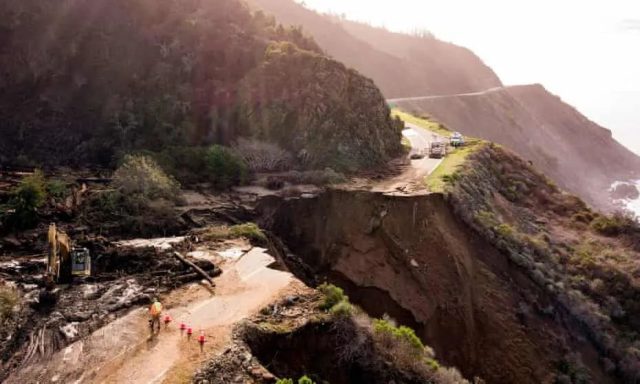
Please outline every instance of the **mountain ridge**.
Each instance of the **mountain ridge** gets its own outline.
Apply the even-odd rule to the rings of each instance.
[[[393,42],[384,43],[379,34],[390,36],[391,41],[408,35],[394,34],[387,31],[328,15],[321,15],[290,0],[249,0],[249,4],[255,8],[273,14],[282,24],[302,25],[307,33],[310,33],[325,52],[374,80],[387,98],[414,95],[421,95],[425,92],[440,93],[446,92],[455,93],[478,91],[502,85],[497,75],[472,52],[468,49],[427,36],[422,37],[416,36],[409,37],[409,42],[400,49],[393,49]],[[427,44],[430,50],[437,50],[442,57],[434,57],[425,54],[422,44]],[[418,68],[413,64],[416,60],[424,62],[426,68]],[[457,62],[453,73],[448,67]]]

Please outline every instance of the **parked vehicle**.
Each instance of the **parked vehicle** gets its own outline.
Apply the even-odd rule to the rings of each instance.
[[[429,157],[432,158],[442,158],[446,156],[447,143],[439,141],[435,141],[430,144],[429,153]]]
[[[425,151],[422,149],[417,149],[413,151],[412,151],[410,155],[410,159],[415,160],[417,159],[421,159],[425,157]]]
[[[450,140],[450,144],[454,147],[459,147],[464,145],[465,143],[463,135],[458,132],[455,132],[451,135]]]

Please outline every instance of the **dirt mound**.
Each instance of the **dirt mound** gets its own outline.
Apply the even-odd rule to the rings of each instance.
[[[441,194],[416,197],[392,197],[379,194],[332,190],[314,199],[297,199],[285,201],[266,199],[261,207],[265,225],[280,236],[295,255],[316,274],[307,281],[326,278],[345,288],[352,301],[362,306],[370,315],[379,316],[386,312],[404,324],[414,327],[421,338],[435,349],[436,353],[446,364],[458,367],[466,377],[479,376],[493,383],[550,383],[562,375],[559,366],[567,360],[576,365],[570,351],[578,351],[580,359],[589,367],[591,377],[598,382],[609,382],[598,364],[596,351],[573,326],[561,309],[555,308],[552,299],[502,253],[455,217],[451,208]],[[553,307],[552,316],[546,311]]]

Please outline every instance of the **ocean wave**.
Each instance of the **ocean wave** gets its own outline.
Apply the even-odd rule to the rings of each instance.
[[[640,197],[633,199],[614,199],[613,202],[617,205],[626,210],[632,213],[637,217],[640,218]],[[617,181],[612,184],[610,188],[610,192],[612,192],[621,185],[627,184],[635,186],[640,191],[640,180],[631,180],[629,181]]]

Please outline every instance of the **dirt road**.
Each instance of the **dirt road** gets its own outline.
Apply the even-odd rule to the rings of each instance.
[[[196,294],[199,298],[184,306],[180,306],[167,311],[174,319],[170,327],[161,331],[159,336],[150,341],[148,327],[146,309],[140,308],[100,329],[87,338],[72,344],[45,361],[28,366],[9,377],[6,383],[22,384],[27,383],[143,383],[184,382],[203,358],[221,350],[229,339],[233,324],[251,315],[270,302],[293,281],[291,274],[266,268],[275,260],[264,249],[254,248],[241,258],[223,267],[224,273],[216,281],[216,296],[203,296],[202,288],[177,290],[168,298],[167,302],[180,301]],[[190,340],[178,330],[179,322],[184,322],[193,328],[194,337]],[[201,330],[205,332],[207,339],[205,354],[201,354],[196,339]]]

